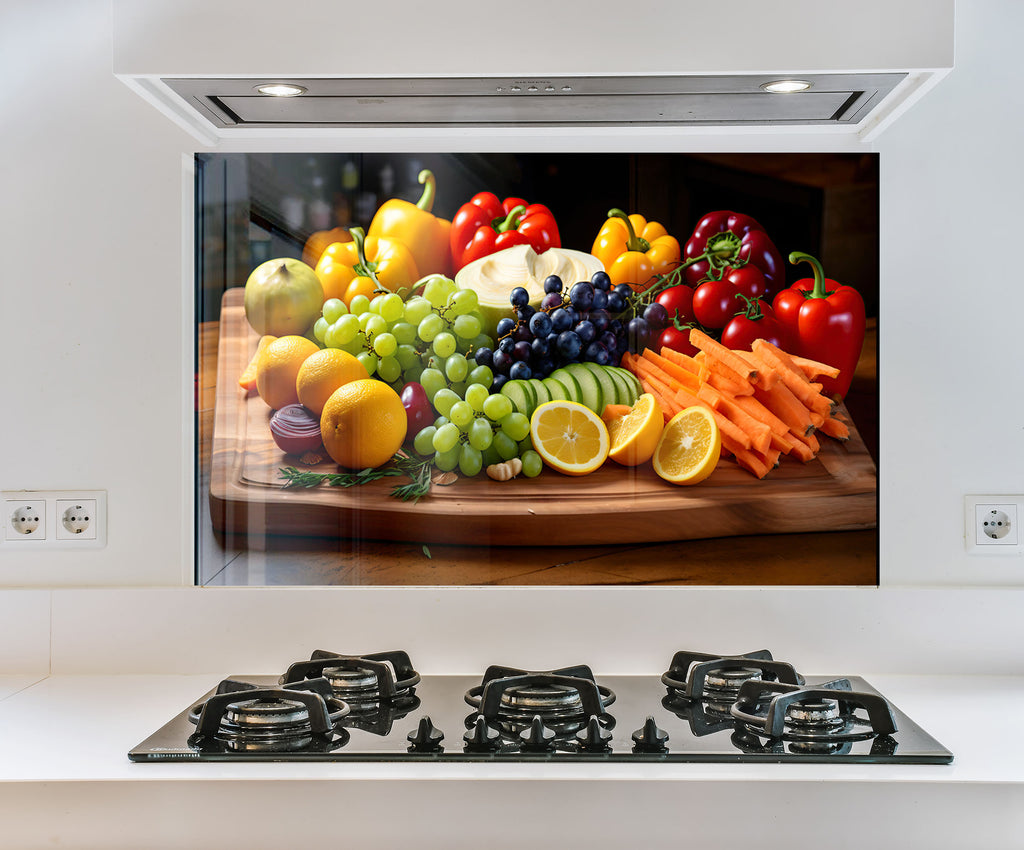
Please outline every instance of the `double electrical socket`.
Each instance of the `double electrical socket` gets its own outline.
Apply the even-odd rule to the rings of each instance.
[[[1024,538],[1019,531],[1019,522],[1024,519],[1024,496],[965,496],[965,542],[968,553],[976,555],[1024,555]]]
[[[29,548],[95,548],[106,546],[107,503],[105,491],[5,491],[1,492],[4,527],[0,540],[0,545]]]

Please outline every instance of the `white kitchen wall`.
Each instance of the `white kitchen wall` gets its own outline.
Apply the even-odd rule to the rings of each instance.
[[[0,12],[0,115],[3,119],[0,212],[0,489],[105,489],[108,494],[108,545],[100,550],[58,551],[0,548],[0,586],[171,586],[190,583],[191,365],[183,268],[183,163],[198,143],[117,80],[111,73],[111,13],[105,0],[6,0]],[[1019,33],[1024,31],[1024,5],[1007,0],[966,0],[957,6],[956,69],[873,143],[882,167],[881,386],[881,572],[883,585],[1024,585],[1024,562],[1019,558],[969,558],[962,542],[964,494],[1024,492],[1024,404],[1018,339],[1024,287],[1016,257],[1022,225],[1024,122],[1019,111]],[[747,136],[677,140],[679,150],[715,144],[741,149],[811,149],[835,144],[828,139]]]

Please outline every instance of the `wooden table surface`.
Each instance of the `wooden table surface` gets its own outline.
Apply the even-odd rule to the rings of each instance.
[[[503,548],[480,546],[432,545],[361,540],[319,540],[276,538],[261,541],[262,549],[242,548],[213,530],[210,519],[208,491],[215,402],[219,324],[210,321],[198,327],[199,372],[196,378],[196,392],[199,465],[199,583],[219,585],[822,585],[872,585],[877,583],[878,551],[877,529],[858,531],[763,535],[645,544]],[[872,456],[877,460],[877,407],[876,328],[872,322],[847,406]]]

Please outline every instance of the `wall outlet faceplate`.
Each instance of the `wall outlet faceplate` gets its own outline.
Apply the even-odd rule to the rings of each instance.
[[[1024,555],[1024,538],[1018,524],[1024,520],[1024,496],[1003,495],[999,496],[965,496],[964,535],[966,549],[970,555]]]
[[[0,491],[0,516],[4,524],[0,540],[0,547],[12,547],[28,549],[80,548],[98,548],[106,545],[106,491],[36,491],[24,490],[20,491]]]

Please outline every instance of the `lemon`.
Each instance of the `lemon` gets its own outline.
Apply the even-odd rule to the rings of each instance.
[[[314,270],[298,259],[280,258],[264,262],[252,271],[245,285],[244,308],[247,320],[257,333],[277,336],[304,335],[320,316],[324,300],[323,288]]]
[[[720,431],[712,413],[704,407],[691,406],[676,414],[664,428],[653,455],[653,467],[659,476],[672,483],[682,485],[692,485],[704,480],[713,472],[720,457],[721,443]]]
[[[324,406],[321,418],[321,434],[325,450],[336,463],[346,468],[359,470],[383,465],[400,449],[405,439],[408,423],[406,411],[398,393],[385,383],[372,378],[351,381],[338,388],[328,399]]]
[[[664,416],[659,404],[651,394],[645,392],[638,399],[629,412],[622,416],[606,419],[610,440],[609,458],[624,466],[636,466],[644,463],[652,458],[663,430]]]
[[[608,456],[610,445],[608,429],[598,415],[584,405],[569,401],[551,401],[538,406],[531,417],[530,434],[534,448],[548,466],[567,475],[585,475],[599,468]]]

